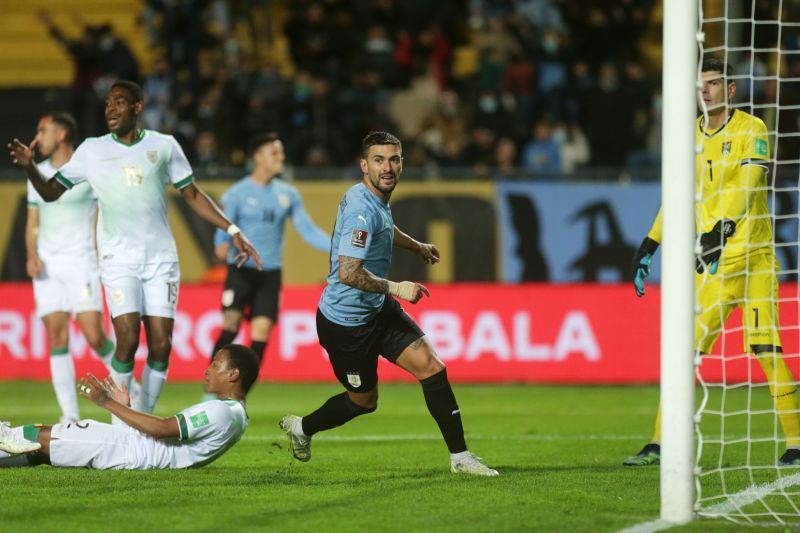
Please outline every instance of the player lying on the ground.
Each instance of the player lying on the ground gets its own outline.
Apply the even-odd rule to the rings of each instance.
[[[173,469],[203,466],[215,460],[238,442],[249,424],[244,404],[247,393],[258,376],[258,359],[251,348],[231,343],[218,351],[205,373],[205,390],[218,398],[194,405],[171,417],[163,418],[136,411],[129,407],[129,396],[124,384],[119,388],[110,377],[101,382],[90,374],[79,383],[80,394],[113,414],[125,424],[112,425],[91,420],[50,426],[28,425],[12,428],[6,423],[0,423],[0,466],[34,466],[40,464],[50,464],[54,466],[136,470],[155,469]]]

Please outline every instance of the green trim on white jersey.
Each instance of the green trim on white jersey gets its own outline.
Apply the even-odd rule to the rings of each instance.
[[[139,143],[145,136],[145,131],[147,130],[141,129],[137,138],[133,142],[129,144],[121,141],[115,133],[111,133],[111,138],[118,143],[124,146],[129,147],[133,146]]]

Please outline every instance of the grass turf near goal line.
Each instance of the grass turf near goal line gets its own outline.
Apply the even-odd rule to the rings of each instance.
[[[107,472],[49,467],[0,469],[3,502],[0,506],[0,531],[40,530],[83,531],[172,530],[176,531],[225,529],[316,531],[397,531],[420,530],[455,531],[617,531],[658,517],[658,468],[623,468],[621,459],[637,450],[650,434],[658,392],[657,387],[604,387],[455,385],[471,449],[502,474],[497,478],[467,478],[449,474],[447,452],[427,411],[418,385],[382,385],[378,412],[314,438],[312,461],[303,464],[290,459],[276,422],[285,412],[306,413],[340,390],[336,384],[297,385],[258,383],[247,405],[251,424],[243,440],[218,461],[206,467],[190,471]],[[59,416],[50,384],[0,381],[0,418],[16,423],[51,421]],[[155,413],[166,417],[200,400],[200,384],[169,383]],[[681,531],[735,531],[741,527],[723,520],[698,520]],[[82,416],[106,421],[105,413],[81,399]]]

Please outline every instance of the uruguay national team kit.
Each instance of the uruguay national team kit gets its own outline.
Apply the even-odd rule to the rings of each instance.
[[[373,194],[364,183],[359,183],[348,190],[339,205],[331,247],[330,270],[317,313],[317,331],[321,345],[326,349],[336,377],[347,389],[356,392],[369,392],[377,383],[377,356],[381,355],[391,362],[395,362],[404,349],[424,334],[414,321],[406,314],[395,299],[384,294],[363,291],[342,283],[339,278],[339,255],[364,260],[364,268],[378,277],[386,278],[391,263],[394,234],[394,225],[390,207]]]

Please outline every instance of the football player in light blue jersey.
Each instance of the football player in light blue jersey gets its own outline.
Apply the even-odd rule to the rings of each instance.
[[[496,477],[499,472],[486,466],[467,449],[459,408],[448,379],[445,367],[417,324],[405,313],[393,296],[415,303],[430,292],[422,285],[408,281],[396,282],[386,279],[391,261],[393,247],[403,248],[417,254],[429,264],[439,263],[439,251],[433,244],[421,243],[402,232],[393,223],[389,200],[402,172],[401,143],[395,136],[385,132],[372,132],[363,139],[360,164],[363,180],[349,189],[340,203],[332,239],[328,283],[322,295],[317,313],[317,331],[320,343],[326,350],[335,375],[346,391],[327,400],[320,408],[306,416],[286,415],[278,424],[287,433],[290,451],[297,460],[309,461],[311,437],[318,432],[337,427],[356,417],[376,410],[378,394],[377,357],[380,355],[409,372],[420,381],[428,410],[439,427],[449,451],[451,472]]]
[[[283,170],[285,156],[283,144],[276,134],[268,133],[253,137],[249,146],[253,164],[252,173],[239,181],[223,194],[221,201],[227,217],[250,237],[261,258],[263,271],[257,270],[251,259],[240,269],[235,267],[236,258],[231,246],[231,237],[222,231],[217,231],[215,237],[215,252],[220,259],[227,259],[228,271],[222,296],[223,326],[212,353],[216,353],[221,347],[232,342],[239,330],[245,309],[249,307],[249,317],[251,329],[251,346],[261,359],[273,326],[277,322],[285,223],[289,217],[303,239],[310,245],[324,252],[330,252],[330,235],[315,225],[303,206],[302,198],[296,188],[276,178]]]
[[[260,265],[257,252],[242,233],[195,183],[189,163],[176,140],[172,136],[138,128],[138,118],[143,108],[142,88],[130,81],[118,80],[112,86],[105,101],[105,116],[110,134],[96,138],[87,138],[77,149],[68,163],[59,169],[54,178],[46,181],[34,163],[32,150],[15,138],[8,146],[12,162],[22,168],[40,196],[47,202],[57,201],[68,189],[87,181],[98,200],[100,211],[98,246],[100,253],[100,270],[117,342],[111,373],[118,384],[124,383],[130,390],[142,321],[145,325],[148,355],[142,375],[141,390],[136,407],[144,412],[152,412],[165,384],[172,345],[172,335],[180,279],[177,251],[167,220],[167,185],[172,184],[191,208],[202,218],[232,235],[239,251],[238,264],[242,264],[251,257]]]

